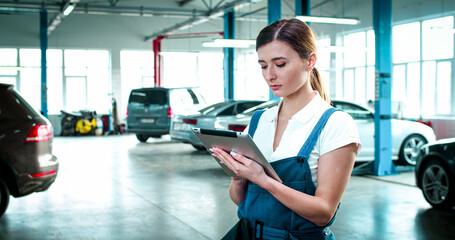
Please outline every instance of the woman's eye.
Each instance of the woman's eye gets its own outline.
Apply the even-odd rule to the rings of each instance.
[[[261,66],[260,65],[261,69],[266,69],[268,67],[266,66]]]
[[[278,67],[284,67],[286,63],[281,63],[283,64],[277,64]]]

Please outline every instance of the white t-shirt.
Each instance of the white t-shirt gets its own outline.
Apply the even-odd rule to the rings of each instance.
[[[276,107],[271,108],[263,113],[260,119],[256,130],[253,139],[266,158],[270,162],[296,156],[309,136],[314,127],[324,112],[331,106],[321,98],[317,91],[315,91],[316,95],[305,107],[298,112],[289,120],[278,147],[273,152],[273,145],[276,128],[278,112],[281,103]],[[359,135],[357,127],[354,121],[350,115],[341,111],[336,111],[329,119],[320,134],[315,146],[310,155],[308,161],[312,176],[313,183],[317,184],[317,176],[318,160],[321,155],[352,143],[357,143],[357,154],[361,148]]]

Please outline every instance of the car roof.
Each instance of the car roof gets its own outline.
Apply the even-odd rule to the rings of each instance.
[[[0,83],[0,87],[2,88],[9,89],[14,88],[14,85],[2,83]]]

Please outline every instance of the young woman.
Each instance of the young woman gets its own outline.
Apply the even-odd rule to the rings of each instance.
[[[234,152],[228,153],[219,148],[212,148],[211,153],[242,178],[232,178],[229,193],[234,203],[238,205],[239,218],[248,220],[250,235],[262,239],[335,239],[334,234],[327,228],[333,221],[352,171],[356,157],[360,149],[360,142],[356,125],[349,115],[332,107],[315,65],[317,60],[315,38],[313,32],[307,24],[295,19],[278,21],[264,28],[257,37],[256,48],[263,76],[275,96],[283,98],[278,106],[262,113],[255,113],[247,130],[280,177],[282,182],[269,177],[261,166],[254,161]]]

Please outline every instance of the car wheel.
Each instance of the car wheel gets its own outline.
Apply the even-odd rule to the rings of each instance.
[[[199,151],[203,151],[207,149],[203,146],[196,145],[192,144],[192,145],[195,149]]]
[[[420,149],[423,145],[427,143],[426,139],[420,135],[418,135],[414,134],[407,137],[403,142],[400,149],[398,162],[396,163],[399,165],[410,165],[414,166],[415,165],[420,153]]]
[[[455,191],[454,179],[447,167],[440,159],[432,159],[422,167],[421,176],[421,181],[422,191],[426,201],[436,208],[445,209],[451,209],[455,203],[454,199]]]
[[[147,141],[149,137],[141,134],[136,134],[137,139],[141,142],[146,142]]]
[[[9,189],[1,177],[0,180],[0,218],[4,214],[8,206],[10,196]]]

